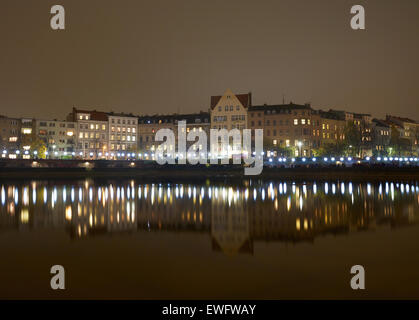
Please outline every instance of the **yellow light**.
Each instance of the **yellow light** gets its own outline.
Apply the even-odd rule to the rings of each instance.
[[[29,218],[29,213],[28,209],[22,209],[20,217],[21,218],[21,222],[26,224],[27,222],[28,224]]]
[[[67,221],[71,221],[72,217],[72,210],[71,206],[67,206],[65,212],[65,217]]]

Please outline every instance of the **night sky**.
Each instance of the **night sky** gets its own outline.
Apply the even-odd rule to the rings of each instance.
[[[419,119],[419,0],[371,0],[367,1],[327,0],[201,0],[111,0],[64,0],[60,1],[30,0],[0,0],[0,115],[63,119],[73,106],[144,114],[186,112],[195,112],[209,109],[210,95],[221,95],[228,87],[237,93],[253,92],[253,104],[282,103],[283,94],[286,102],[303,103],[309,102],[316,108],[328,109],[332,108],[358,112],[368,112],[377,117],[393,114]],[[66,31],[53,31],[50,27],[50,7],[55,4],[63,4],[66,10]],[[350,7],[356,4],[364,5],[366,12],[366,31],[355,31],[350,28]]]

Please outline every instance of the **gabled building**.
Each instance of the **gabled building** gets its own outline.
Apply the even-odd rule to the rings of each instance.
[[[394,125],[395,127],[399,128],[400,138],[407,139],[410,144],[410,153],[418,153],[419,143],[419,124],[417,121],[407,118],[399,117],[388,115],[386,115],[386,120],[390,125]]]
[[[228,88],[222,96],[211,96],[210,108],[211,120],[211,128],[214,129],[228,129],[226,130],[237,129],[242,130],[247,128],[248,120],[247,113],[248,109],[252,104],[252,97],[251,93],[243,94],[235,94]]]

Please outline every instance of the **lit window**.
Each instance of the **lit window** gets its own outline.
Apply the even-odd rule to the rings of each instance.
[[[298,119],[294,119],[294,125],[298,125]]]

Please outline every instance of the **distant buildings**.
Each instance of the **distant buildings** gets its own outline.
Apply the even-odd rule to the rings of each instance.
[[[77,124],[77,131],[76,155],[88,159],[95,159],[103,157],[105,152],[106,152],[109,144],[109,132],[108,115],[104,112],[94,110],[92,111],[73,108],[72,112],[67,117],[67,121],[74,122]]]
[[[4,116],[0,116],[0,150],[6,150],[12,153],[13,155],[16,151],[20,149],[21,129],[21,120],[17,118],[9,118]]]
[[[77,133],[76,129],[77,123],[68,121],[56,120],[41,120],[35,119],[35,135],[45,143],[46,150],[47,154],[53,157],[60,155],[60,156],[66,157],[64,156],[71,157],[75,151],[76,145]]]
[[[293,156],[307,156],[311,155],[314,144],[315,137],[312,130],[318,129],[316,124],[313,120],[314,111],[310,105],[298,105],[291,103],[287,105],[269,105],[253,106],[248,109],[249,129],[263,129],[265,148],[269,150],[275,150],[279,148],[294,148]]]
[[[419,123],[415,120],[388,115],[385,119],[373,119],[370,114],[361,114],[333,109],[326,111],[314,108],[309,104],[294,104],[252,105],[252,93],[235,94],[228,88],[223,95],[211,96],[208,111],[188,114],[140,115],[99,111],[86,108],[73,108],[65,120],[0,117],[0,150],[2,158],[28,158],[35,155],[56,158],[111,159],[140,157],[144,159],[153,159],[154,154],[161,142],[155,140],[155,135],[158,130],[164,128],[173,130],[177,139],[179,131],[192,132],[206,132],[209,138],[210,129],[237,129],[242,133],[243,129],[263,129],[264,147],[268,156],[280,156],[303,157],[343,154],[365,157],[375,155],[418,155]],[[193,151],[203,150],[205,146],[196,145],[193,141],[187,141],[187,149],[192,146]],[[46,154],[41,155],[39,148],[43,143]],[[180,121],[186,121],[186,128],[179,128]]]

